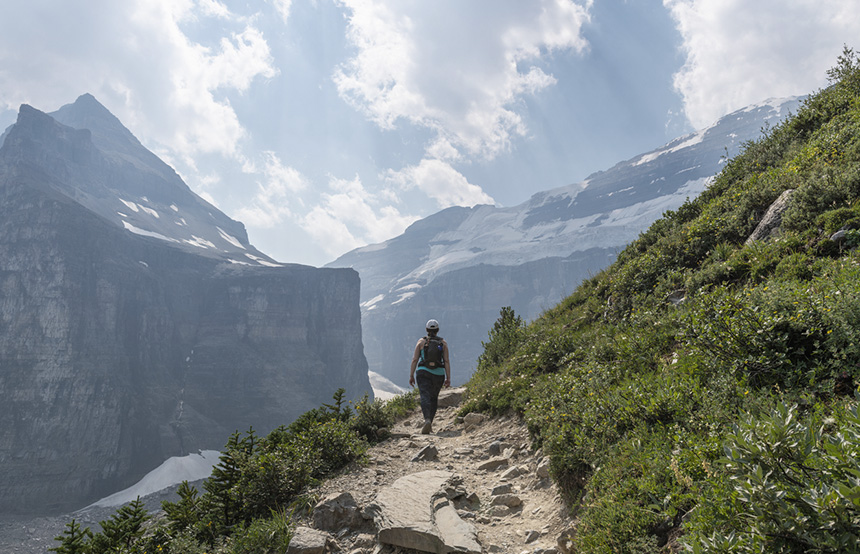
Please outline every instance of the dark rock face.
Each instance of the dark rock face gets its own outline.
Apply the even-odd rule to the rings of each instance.
[[[247,244],[228,252],[196,254],[166,239],[134,234],[91,209],[92,201],[111,202],[109,184],[121,179],[137,183],[153,177],[130,152],[119,158],[103,152],[90,139],[96,133],[64,127],[42,112],[24,107],[0,150],[0,511],[7,513],[50,513],[79,507],[129,485],[170,456],[222,447],[232,431],[253,428],[262,434],[329,399],[336,388],[344,386],[352,397],[371,391],[361,342],[358,274],[351,270],[228,262],[241,249],[268,261]],[[240,225],[218,212],[220,228],[247,241]],[[165,201],[185,210],[163,182],[164,187]]]

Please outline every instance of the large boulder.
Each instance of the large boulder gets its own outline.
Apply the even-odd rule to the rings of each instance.
[[[373,503],[368,506],[366,512],[373,518],[378,530],[378,543],[438,554],[458,553],[479,554],[481,550],[475,527],[461,519],[446,497],[446,490],[456,490],[454,474],[446,471],[430,470],[404,476],[380,491]]]
[[[331,494],[316,504],[313,511],[313,522],[316,529],[336,532],[345,528],[356,529],[362,526],[364,521],[359,508],[351,494],[346,491],[339,494]]]
[[[783,215],[790,205],[790,198],[794,190],[790,189],[783,192],[771,205],[753,232],[745,242],[745,245],[749,245],[755,242],[769,239],[779,235]]]

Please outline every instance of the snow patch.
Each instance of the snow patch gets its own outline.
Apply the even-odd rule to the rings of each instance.
[[[230,235],[220,228],[216,226],[216,228],[224,240],[236,247],[244,250],[245,248],[236,238]]]
[[[120,201],[124,204],[130,209],[136,213],[140,211],[137,204],[120,198]]]
[[[178,243],[179,241],[175,239],[162,235],[158,233],[144,230],[137,227],[133,225],[126,221],[123,221],[123,225],[125,229],[135,234],[148,237],[155,238],[169,242]]]
[[[271,267],[283,267],[283,264],[272,263],[262,258],[253,255],[249,253],[246,253],[245,256],[253,260],[259,264],[264,266]]]
[[[385,401],[389,400],[395,396],[405,393],[408,390],[397,385],[382,375],[372,371],[368,371],[368,375],[373,392],[375,398]]]
[[[385,294],[380,294],[365,302],[360,304],[360,308],[368,309],[372,309],[376,304],[385,298]]]
[[[137,483],[128,488],[93,503],[90,507],[111,507],[120,506],[141,497],[158,492],[186,481],[194,481],[210,477],[213,467],[219,463],[220,451],[206,450],[198,453],[180,457],[171,457],[158,467],[147,474]]]
[[[179,210],[179,209],[175,204],[171,204],[170,207],[174,212],[178,212]]]
[[[633,166],[638,166],[655,160],[664,154],[673,153],[700,143],[703,141],[705,134],[712,128],[710,127],[676,140],[682,141],[679,144],[650,153],[642,155],[638,161],[633,164]]]
[[[402,294],[401,294],[398,300],[394,301],[391,305],[396,305],[405,301],[415,296],[417,292],[407,292]]]
[[[139,205],[140,209],[146,213],[156,218],[156,219],[160,218],[160,217],[157,211],[145,206]]]
[[[190,245],[201,248],[208,249],[216,249],[215,245],[209,241],[203,238],[192,235],[192,240],[186,239],[182,241]]]

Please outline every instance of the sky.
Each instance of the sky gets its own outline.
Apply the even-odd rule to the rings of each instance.
[[[860,49],[860,11],[852,0],[264,0],[4,0],[0,12],[0,127],[12,124],[23,102],[49,113],[91,92],[149,148],[177,170],[191,189],[246,226],[252,244],[279,261],[321,265],[354,248],[395,237],[413,222],[452,205],[518,205],[537,192],[579,182],[591,174],[708,125],[726,113],[771,98],[806,94],[827,86],[826,74],[846,45]]]

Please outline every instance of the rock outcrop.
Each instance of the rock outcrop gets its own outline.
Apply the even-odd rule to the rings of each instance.
[[[128,486],[169,457],[205,449],[221,449],[231,432],[253,428],[262,434],[329,400],[336,387],[344,386],[352,397],[371,391],[361,342],[358,275],[353,271],[278,264],[249,246],[242,226],[193,195],[170,169],[116,128],[73,129],[26,105],[0,147],[0,513],[48,513],[79,507]],[[112,151],[95,143],[112,134],[120,133],[128,142]],[[165,219],[175,213],[177,234],[168,237]],[[161,227],[147,229],[145,216]]]

